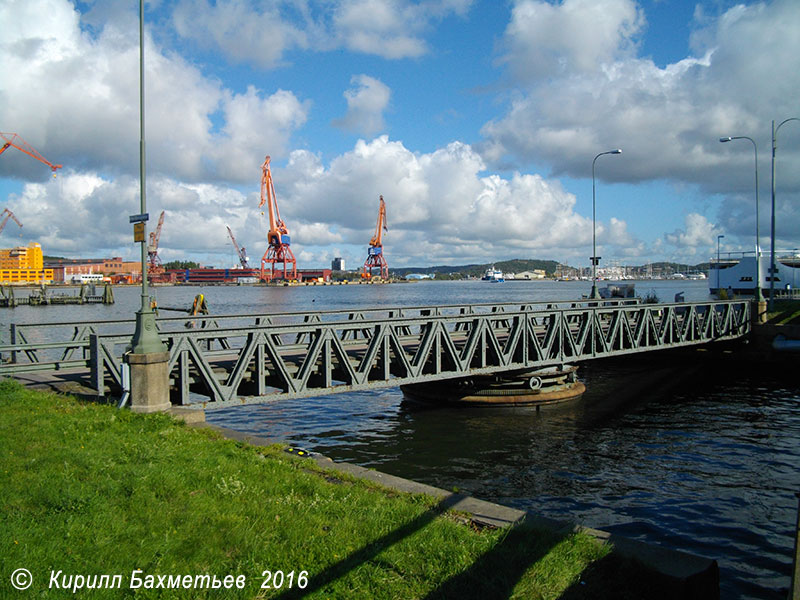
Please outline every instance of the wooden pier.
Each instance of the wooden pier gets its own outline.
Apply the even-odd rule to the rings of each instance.
[[[0,286],[0,307],[13,308],[20,305],[37,306],[83,304],[114,304],[113,288],[110,284],[106,284],[102,294],[97,294],[94,284],[82,284],[78,295],[63,293],[55,293],[44,285],[39,288],[31,290],[28,296],[16,297],[13,286]]]

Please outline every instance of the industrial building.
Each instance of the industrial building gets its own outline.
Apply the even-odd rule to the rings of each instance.
[[[124,261],[120,256],[112,258],[90,259],[47,259],[45,267],[53,270],[53,281],[69,283],[74,281],[87,279],[86,276],[99,274],[104,277],[108,277],[116,283],[120,282],[131,283],[141,280],[141,261]]]
[[[7,249],[0,249],[0,284],[49,283],[53,281],[54,276],[52,268],[45,268],[43,262],[43,254],[39,243],[30,243],[27,247],[23,246]]]

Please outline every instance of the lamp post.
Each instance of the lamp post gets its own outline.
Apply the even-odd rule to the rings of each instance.
[[[141,308],[136,314],[136,324],[130,347],[125,355],[125,362],[129,371],[129,379],[131,408],[133,412],[147,413],[167,410],[170,408],[168,367],[169,353],[158,334],[154,312],[149,304],[146,258],[146,220],[145,150],[144,99],[144,0],[139,1],[140,16],[140,160],[140,214],[131,216],[131,222],[135,223],[135,241],[141,242],[141,257],[142,279]],[[127,399],[127,393],[120,402],[121,407]]]
[[[734,136],[732,137],[722,137],[719,141],[723,143],[738,139],[744,139],[748,140],[753,144],[755,156],[755,195],[756,217],[755,257],[756,265],[755,281],[754,298],[755,302],[763,302],[764,298],[761,291],[760,256],[759,223],[759,196],[758,173],[758,154],[756,142],[751,138],[747,136]]]
[[[717,236],[717,262],[718,260],[717,267],[717,290],[718,297],[720,292],[720,240],[725,237],[724,233]]]
[[[592,163],[592,209],[593,225],[592,248],[592,255],[591,259],[592,265],[592,279],[593,283],[590,295],[590,299],[599,299],[600,297],[597,289],[596,268],[599,258],[596,254],[596,196],[595,173],[595,163],[600,156],[611,154],[622,154],[622,149],[614,149],[614,150],[602,152],[595,156]]]
[[[772,122],[772,149],[771,172],[771,240],[770,277],[769,310],[773,310],[774,300],[774,284],[776,271],[775,264],[775,161],[777,145],[777,133],[781,126],[790,121],[800,121],[800,118],[789,118],[782,121],[776,128],[774,119]]]
[[[136,314],[136,324],[132,342],[131,353],[136,354],[146,354],[163,352],[167,349],[158,336],[155,320],[155,315],[149,304],[148,282],[147,271],[146,228],[141,243],[141,263],[142,275],[141,308]],[[145,102],[144,79],[144,0],[140,0],[139,5],[140,63],[140,215],[146,215],[145,159],[145,127],[144,106]]]

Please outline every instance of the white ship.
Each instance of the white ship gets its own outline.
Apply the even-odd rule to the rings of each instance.
[[[727,257],[716,260],[712,260],[708,274],[709,290],[711,294],[718,294],[720,290],[729,290],[737,294],[753,294],[756,283],[756,257],[752,254],[748,256]],[[776,255],[774,281],[774,289],[782,292],[795,289],[800,283],[800,256],[793,254]],[[760,276],[760,286],[764,294],[773,282],[770,273],[770,253],[762,252],[759,262]]]
[[[483,281],[498,282],[504,282],[504,275],[502,271],[498,270],[493,266],[486,270],[484,275],[482,278]]]

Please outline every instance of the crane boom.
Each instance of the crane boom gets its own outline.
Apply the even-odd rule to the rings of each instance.
[[[6,225],[9,219],[12,219],[21,229],[22,224],[16,217],[13,212],[6,208],[1,212],[0,211],[0,216],[5,215],[5,216],[0,224],[0,233],[2,232]]]
[[[63,168],[61,164],[54,164],[46,159],[20,136],[16,133],[12,133],[0,132],[0,137],[5,142],[0,149],[0,154],[6,151],[9,147],[13,147],[49,166],[55,178],[57,169]]]
[[[161,262],[158,256],[158,247],[162,228],[165,216],[165,211],[162,210],[155,231],[149,233],[149,241],[147,249],[148,255],[148,262],[149,266],[148,271],[151,272],[160,266]]]
[[[236,240],[232,231],[229,226],[226,226],[228,232],[231,240],[237,252],[238,257],[242,268],[249,269],[248,258],[246,254],[246,249],[243,247],[240,248]]]
[[[385,202],[381,194],[379,198],[379,211],[375,235],[371,239],[369,245],[373,247],[382,247],[382,235],[383,231],[388,231],[388,228],[386,224],[386,213]]]
[[[280,217],[270,166],[270,156],[267,155],[262,166],[261,195],[261,200],[258,206],[262,207],[267,203],[270,225],[268,236],[268,241],[270,245],[275,246],[280,245],[284,240],[284,236],[288,237],[289,232],[285,224]]]

